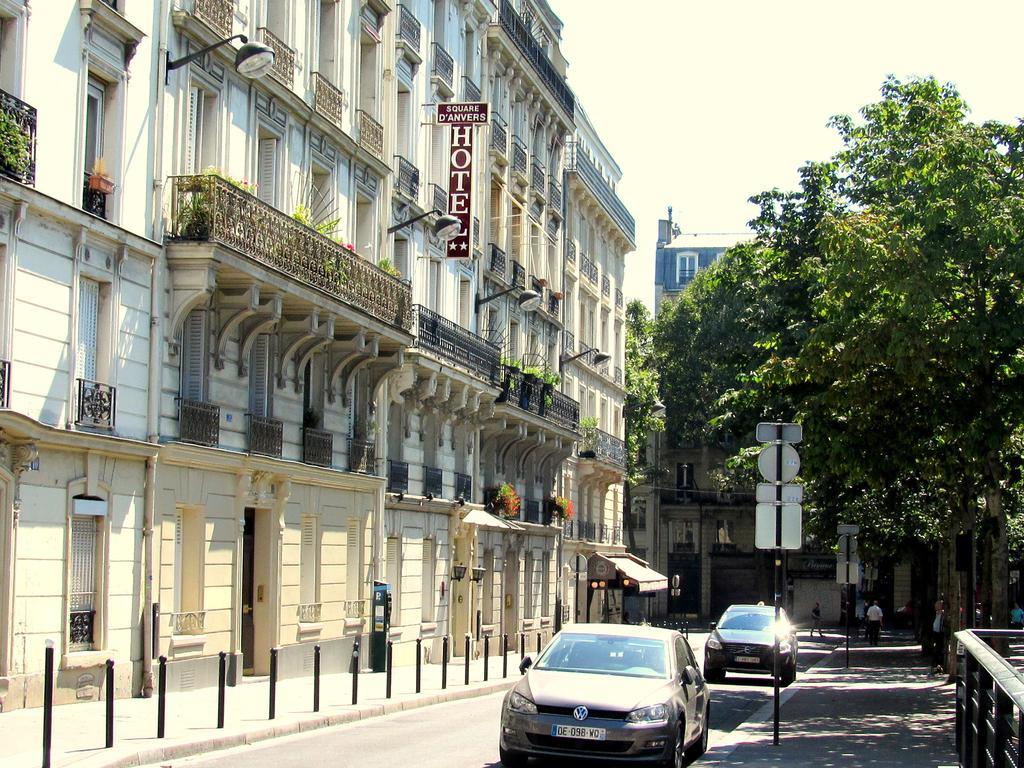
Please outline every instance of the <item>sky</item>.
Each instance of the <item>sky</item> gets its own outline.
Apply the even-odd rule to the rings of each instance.
[[[1024,1],[866,0],[857,3],[828,0],[776,0],[770,3],[747,0],[548,0],[564,23],[562,50],[569,62],[569,83],[624,175],[616,191],[636,219],[636,251],[627,256],[625,294],[653,306],[653,269],[657,222],[673,206],[673,217],[685,233],[745,233],[756,211],[747,198],[768,188],[795,189],[798,168],[809,160],[826,160],[840,147],[835,132],[826,125],[833,114],[857,114],[863,106],[877,101],[884,77],[932,76],[955,85],[972,110],[971,119],[1013,121],[1024,114],[1024,59],[1021,55]]]

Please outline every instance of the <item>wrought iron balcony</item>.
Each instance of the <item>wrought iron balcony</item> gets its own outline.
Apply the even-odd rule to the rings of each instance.
[[[481,99],[481,93],[480,89],[472,79],[466,76],[462,76],[462,97],[464,101],[473,102],[479,102]]]
[[[407,493],[409,487],[408,483],[409,479],[409,465],[405,462],[393,460],[388,460],[388,467],[387,489],[389,492],[402,493]]]
[[[179,440],[207,446],[218,446],[219,440],[220,410],[218,406],[205,402],[183,399],[179,403]]]
[[[333,458],[333,434],[329,431],[307,427],[303,427],[303,461],[308,464],[324,467],[331,467]]]
[[[69,612],[69,641],[71,648],[80,649],[92,648],[94,641],[94,628],[95,610],[73,610]]]
[[[461,498],[463,501],[472,503],[472,476],[462,473],[455,473],[455,495],[457,499]]]
[[[457,324],[419,304],[414,309],[416,338],[414,346],[440,356],[464,368],[488,382],[495,382],[498,376],[500,361],[500,348]]]
[[[36,109],[12,95],[0,90],[0,114],[13,123],[22,137],[22,142],[15,139],[8,142],[9,146],[0,160],[0,174],[24,184],[34,185],[35,177],[35,153],[37,114]]]
[[[283,422],[279,419],[247,413],[248,421],[248,444],[250,453],[275,457],[280,457],[282,453],[283,431]]]
[[[625,443],[620,439],[598,428],[586,428],[579,452],[580,458],[589,458],[604,461],[622,467],[626,467]]]
[[[579,402],[559,391],[551,391],[551,404],[546,406],[544,415],[549,419],[571,430],[576,430],[579,424]]]
[[[9,361],[4,360],[0,360],[0,408],[6,409],[10,407],[11,381],[11,365]]]
[[[533,377],[528,377],[516,368],[503,366],[501,377],[502,392],[496,401],[507,403],[551,421],[567,429],[576,431],[579,421],[579,403],[570,397]]]
[[[611,290],[610,279],[607,274],[602,275],[601,282],[601,291],[602,295],[606,296],[610,296]]]
[[[575,335],[570,331],[563,331],[563,341],[564,351],[568,353],[574,352],[575,348]]]
[[[194,0],[193,15],[202,21],[221,37],[226,38],[231,36],[234,12],[234,0]]]
[[[559,317],[561,303],[555,292],[549,290],[548,295],[548,312],[555,317]]]
[[[82,209],[91,214],[106,219],[106,205],[108,193],[94,187],[95,185],[91,183],[91,174],[85,172],[84,179]]]
[[[565,79],[552,64],[544,50],[533,35],[530,28],[522,19],[508,0],[501,0],[499,19],[501,28],[511,39],[520,52],[529,62],[538,75],[541,81],[551,93],[557,103],[567,112],[571,120],[573,119],[575,100],[573,92],[566,83]]]
[[[633,217],[590,159],[581,151],[575,143],[569,143],[567,155],[567,170],[571,173],[576,173],[631,243],[635,242],[635,222]]]
[[[525,142],[520,137],[513,135],[512,140],[512,166],[513,170],[520,173],[525,177],[528,171],[527,158],[527,151]]]
[[[567,240],[566,249],[566,257],[568,262],[575,264],[577,260],[577,249],[575,241],[571,240]]]
[[[443,494],[443,470],[439,468],[424,466],[424,495],[430,495],[435,498],[441,498]]]
[[[442,186],[435,184],[431,185],[431,194],[433,210],[438,210],[444,213],[448,212],[448,193]]]
[[[286,44],[266,27],[259,27],[257,31],[259,40],[273,50],[275,55],[274,63],[269,74],[291,90],[294,84],[295,51]]]
[[[526,282],[526,273],[525,269],[519,261],[513,259],[511,262],[512,264],[512,270],[511,283],[520,289],[525,288]]]
[[[360,147],[383,161],[383,126],[364,110],[357,110],[359,136],[358,139]]]
[[[433,54],[433,61],[432,76],[439,78],[450,90],[453,86],[454,80],[454,62],[450,54],[439,43],[434,42],[432,46]]]
[[[623,372],[621,366],[615,366],[614,371],[614,382],[621,385],[623,381]]]
[[[492,129],[491,136],[491,149],[502,156],[503,158],[507,158],[508,137],[507,126],[503,118],[497,112],[493,112],[491,118],[491,125]]]
[[[366,474],[373,474],[375,467],[375,444],[368,441],[350,438],[348,442],[348,464],[350,472],[356,472]]]
[[[319,623],[321,620],[322,604],[318,602],[316,603],[303,603],[298,605],[297,610],[297,616],[299,623]]]
[[[548,188],[548,203],[551,208],[560,212],[562,207],[562,192],[560,184],[556,180],[553,173],[549,179]]]
[[[409,161],[404,157],[396,155],[396,171],[395,188],[397,192],[413,200],[418,199],[419,187],[419,170]]]
[[[197,635],[202,634],[205,630],[205,611],[189,611],[185,612],[177,612],[171,614],[171,622],[172,634],[177,635]]]
[[[343,117],[345,105],[344,93],[318,72],[313,72],[314,104],[314,110],[340,129],[344,128]]]
[[[545,282],[536,276],[531,274],[530,279],[530,288],[534,291],[543,296],[545,288]]]
[[[507,257],[505,252],[494,243],[490,243],[490,271],[497,275],[504,277],[506,272]]]
[[[585,277],[592,283],[596,285],[598,280],[598,269],[595,263],[587,256],[582,256],[580,267],[581,274]]]
[[[379,320],[405,330],[412,329],[411,287],[348,249],[288,216],[225,180],[213,175],[194,176],[172,177],[172,200],[169,239],[176,240],[217,242],[279,273],[289,276],[304,286],[318,290],[334,300],[348,304]]]
[[[619,287],[615,291],[615,307],[620,309],[624,307],[624,296],[623,292]]]
[[[409,8],[401,4],[398,6],[399,14],[398,32],[397,36],[399,41],[410,46],[414,51],[418,53],[420,48],[421,28],[420,22]]]
[[[543,166],[538,160],[534,159],[531,164],[531,186],[534,192],[540,197],[544,197],[545,193],[545,187],[546,175]]]
[[[105,429],[113,429],[115,425],[116,401],[116,388],[111,386],[79,378],[77,382],[77,412],[75,425]]]

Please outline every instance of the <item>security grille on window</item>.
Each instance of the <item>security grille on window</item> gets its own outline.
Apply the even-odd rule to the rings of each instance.
[[[78,340],[76,354],[76,378],[96,382],[100,290],[99,282],[81,278],[79,286],[78,329]]]
[[[97,574],[98,552],[100,542],[99,527],[106,512],[106,502],[98,499],[75,498],[73,502],[70,537],[69,631],[69,650],[87,650],[95,647],[95,634],[97,602]]]

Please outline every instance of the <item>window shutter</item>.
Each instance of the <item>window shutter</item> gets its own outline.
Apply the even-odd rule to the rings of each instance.
[[[490,205],[489,234],[489,241],[503,248],[503,242],[499,239],[500,227],[500,223],[501,199],[502,191],[500,187],[491,186]]]
[[[387,577],[392,596],[392,606],[391,621],[393,625],[401,624],[400,615],[401,579],[401,539],[394,537],[388,537],[386,548],[386,561]]]
[[[409,91],[399,91],[398,98],[397,116],[398,120],[396,145],[399,155],[411,161],[410,152],[410,108],[411,100]]]
[[[192,311],[186,319],[182,333],[183,337],[181,360],[182,366],[181,397],[188,400],[205,401],[205,372],[207,334],[206,311],[201,309]]]
[[[189,91],[189,107],[186,143],[185,172],[189,174],[199,173],[199,143],[201,134],[199,128],[200,119],[199,112],[202,102],[202,94],[198,88],[192,87]]]
[[[96,517],[72,515],[70,599],[70,610],[75,611],[92,610],[94,606],[95,586]]]
[[[346,580],[346,593],[349,600],[359,599],[361,595],[361,564],[362,560],[360,526],[360,520],[357,518],[348,520],[346,551],[347,555]]]
[[[99,284],[93,280],[80,279],[78,339],[76,367],[76,377],[96,381],[96,354],[98,333]]]
[[[250,378],[250,398],[249,409],[250,413],[256,416],[268,416],[268,392],[269,336],[261,333],[256,339],[251,350],[249,370]]]
[[[421,586],[422,620],[428,622],[434,620],[434,610],[436,571],[436,543],[434,539],[427,538],[422,541],[422,582]]]
[[[532,553],[526,553],[524,560],[524,600],[525,618],[533,618],[534,614],[533,610],[534,606],[533,594],[534,572],[534,559]]]
[[[315,603],[317,594],[317,574],[316,517],[306,516],[302,518],[301,530],[300,577],[300,599],[303,604]]]
[[[508,347],[509,353],[509,358],[514,361],[519,359],[519,328],[518,323],[510,323],[509,326]]]
[[[176,612],[182,611],[182,583],[183,561],[183,512],[179,510],[175,513],[174,536],[174,594],[173,605]]]
[[[446,125],[433,125],[431,129],[431,176],[432,182],[440,186],[447,191],[446,169],[447,165]]]
[[[259,199],[271,205],[276,205],[276,171],[277,139],[273,138],[259,140],[258,185],[257,192]]]
[[[404,239],[396,239],[394,246],[395,259],[394,264],[395,268],[404,276],[410,275],[409,264],[409,241]]]
[[[459,286],[460,318],[460,323],[466,330],[470,328],[473,298],[471,295],[469,280],[460,280]]]
[[[428,287],[427,306],[432,310],[439,314],[443,314],[440,304],[439,289],[439,278],[440,266],[439,262],[431,260],[429,263],[429,278]]]

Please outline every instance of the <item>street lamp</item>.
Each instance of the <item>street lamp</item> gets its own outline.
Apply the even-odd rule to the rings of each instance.
[[[666,407],[660,399],[656,399],[652,407],[651,412],[651,416],[655,418],[663,418],[666,414]]]
[[[261,43],[249,42],[247,37],[242,33],[219,41],[178,59],[172,61],[168,52],[166,62],[165,85],[167,81],[167,73],[203,56],[211,51],[237,39],[243,43],[236,53],[235,60],[235,68],[238,73],[249,78],[259,78],[271,70],[274,64],[276,55],[273,49]]]
[[[603,353],[596,349],[590,349],[572,356],[568,356],[562,355],[559,360],[559,371],[561,372],[566,364],[590,354],[593,352],[593,357],[591,361],[591,365],[598,366],[609,361],[611,358],[610,354]]]
[[[443,241],[448,241],[459,235],[461,231],[461,222],[455,216],[444,214],[439,210],[434,209],[397,224],[388,228],[387,234],[392,234],[397,231],[428,216],[438,215],[438,219],[433,223],[433,230],[436,237]]]
[[[531,312],[539,308],[543,298],[539,292],[527,289],[522,291],[517,299],[518,306],[525,311]],[[476,298],[475,307],[476,311],[479,311],[480,306],[517,290],[516,286],[509,288],[482,298],[478,295]]]

